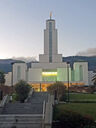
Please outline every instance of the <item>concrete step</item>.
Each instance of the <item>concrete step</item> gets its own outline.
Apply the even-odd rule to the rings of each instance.
[[[41,119],[42,118],[42,114],[38,115],[40,114],[35,115],[37,114],[33,115],[35,114],[31,115],[26,114],[24,115],[13,115],[7,114],[9,115],[0,115],[0,120],[4,119],[2,120],[7,119],[12,119],[16,118],[21,119],[26,119],[26,118],[31,120],[32,118],[32,120],[35,119]]]
[[[32,119],[34,120],[30,119],[32,120],[24,119],[20,119],[16,118],[18,119],[9,119],[5,120],[7,119],[3,120],[4,119],[0,120],[0,123],[4,122],[8,123],[9,122],[17,122],[24,123],[22,122],[27,123],[41,123],[42,121],[42,119]]]
[[[38,123],[33,124],[31,123],[32,124],[28,123],[27,124],[21,123],[23,124],[17,123],[19,124],[15,123],[10,124],[12,123],[9,124],[9,123],[2,124],[4,123],[0,123],[0,128],[13,128],[13,126],[16,126],[16,128],[42,128],[42,124],[38,124]]]
[[[45,101],[43,100],[48,101],[48,93],[46,92],[34,92],[32,96],[30,98],[28,102],[34,103],[38,102],[39,103]]]
[[[3,114],[42,114],[43,112],[43,103],[33,103],[35,104],[29,103],[8,103],[5,107],[2,113]]]
[[[20,116],[16,115],[0,115],[0,128],[11,128],[12,126],[16,126],[16,128],[41,128],[42,124],[42,115],[18,115]]]
[[[18,119],[20,121],[25,121],[23,120],[27,121],[25,120],[31,121],[33,121],[38,120],[36,121],[40,120],[41,122],[42,118],[42,115],[32,115],[34,116],[27,115],[21,116],[23,115],[18,116],[14,115],[0,115],[0,121],[5,121],[9,120],[7,121],[12,120]]]

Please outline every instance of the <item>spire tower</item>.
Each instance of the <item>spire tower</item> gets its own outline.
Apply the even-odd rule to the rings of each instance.
[[[39,56],[39,58],[40,62],[53,63],[62,62],[62,55],[60,54],[58,54],[58,35],[57,30],[55,26],[55,21],[56,20],[52,19],[52,12],[50,12],[50,16],[48,20],[46,20],[46,29],[44,31],[44,54]]]
[[[50,21],[52,17],[52,12],[50,12]]]

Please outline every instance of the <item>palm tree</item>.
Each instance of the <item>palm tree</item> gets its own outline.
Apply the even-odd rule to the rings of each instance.
[[[93,82],[96,87],[96,74],[95,74],[92,79]]]
[[[5,76],[3,72],[1,70],[0,73],[0,85],[4,85],[5,81]]]

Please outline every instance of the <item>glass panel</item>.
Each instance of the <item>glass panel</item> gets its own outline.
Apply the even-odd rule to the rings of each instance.
[[[47,70],[43,70],[42,73],[42,81],[48,82],[49,81],[57,81],[57,70],[52,69],[54,70],[45,69]]]

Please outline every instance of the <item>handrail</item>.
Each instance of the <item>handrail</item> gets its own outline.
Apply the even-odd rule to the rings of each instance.
[[[46,103],[44,99],[43,106],[43,120],[45,117],[45,108],[46,110],[45,106],[46,108]]]
[[[2,100],[0,104],[0,107],[5,107],[3,106],[7,103],[9,96],[8,95],[5,95]]]
[[[33,88],[30,90],[28,97],[25,99],[25,102],[27,102],[29,98],[30,98],[34,91]]]

